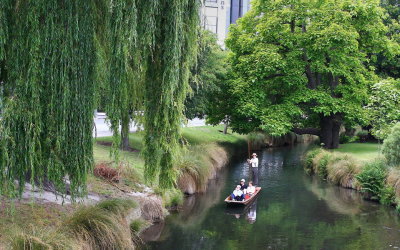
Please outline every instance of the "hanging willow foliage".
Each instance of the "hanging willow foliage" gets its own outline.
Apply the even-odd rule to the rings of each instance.
[[[93,148],[92,142],[94,86],[93,82],[94,48],[92,6],[90,1],[68,0],[13,0],[11,17],[8,57],[6,61],[8,70],[6,84],[15,85],[13,94],[7,102],[3,120],[1,172],[0,183],[9,183],[0,187],[2,191],[18,190],[21,196],[25,181],[29,177],[31,182],[45,183],[49,180],[58,190],[65,191],[66,185],[64,178],[68,177],[70,184],[70,191],[73,196],[84,194],[86,177],[93,164]],[[18,180],[19,185],[15,186],[14,180]]]
[[[154,24],[140,24],[154,29],[154,38],[150,37],[146,39],[154,40],[153,46],[150,46],[150,53],[147,59],[147,70],[145,86],[145,145],[144,149],[145,165],[145,175],[148,181],[153,182],[158,175],[159,186],[163,188],[171,187],[175,184],[176,172],[173,167],[175,159],[180,150],[180,129],[183,119],[184,102],[188,89],[188,77],[190,62],[194,61],[194,53],[196,49],[196,44],[199,4],[198,0],[159,0],[157,4],[152,5],[151,13],[155,13]]]
[[[114,154],[118,161],[118,152],[117,148],[120,144],[120,124],[122,128],[121,133],[123,138],[128,138],[130,120],[130,114],[133,108],[133,102],[136,98],[134,91],[134,86],[137,82],[134,78],[134,74],[132,68],[132,62],[135,56],[135,50],[137,35],[136,30],[137,18],[136,5],[134,0],[111,0],[108,27],[109,34],[108,36],[110,49],[109,70],[109,78],[108,82],[109,92],[108,94],[110,99],[107,103],[106,109],[108,117],[114,137]]]
[[[0,1],[0,62],[4,60],[5,58],[5,47],[8,37],[8,24],[6,15],[7,15],[9,7],[9,0],[4,0]],[[2,70],[0,66],[0,76],[1,74],[1,70]]]

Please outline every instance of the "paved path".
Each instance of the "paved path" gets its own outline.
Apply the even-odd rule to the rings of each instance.
[[[110,131],[110,127],[105,120],[106,118],[106,114],[104,113],[98,112],[95,118],[94,117],[95,126],[96,126],[93,131],[93,137],[95,137],[96,135],[96,131],[97,129],[97,137],[99,137],[112,136],[112,132]],[[204,126],[205,124],[205,120],[196,118],[194,119],[189,121],[187,126],[190,127]],[[130,127],[130,132],[136,132],[138,128],[133,122]]]

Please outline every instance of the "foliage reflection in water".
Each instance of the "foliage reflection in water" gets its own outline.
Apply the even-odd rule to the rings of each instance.
[[[307,148],[306,144],[289,148],[267,149],[260,153],[260,185],[264,188],[253,204],[244,208],[228,208],[222,199],[232,191],[236,183],[243,177],[247,179],[249,175],[249,171],[244,159],[232,163],[228,170],[222,173],[219,179],[211,183],[207,194],[193,196],[187,199],[182,212],[174,214],[168,217],[158,239],[147,243],[149,249],[388,249],[400,247],[400,221],[394,209],[363,200],[357,192],[334,186],[304,174],[300,161],[301,156]]]

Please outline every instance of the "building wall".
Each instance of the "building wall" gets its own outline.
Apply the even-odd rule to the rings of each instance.
[[[224,42],[226,38],[231,23],[236,23],[236,20],[245,14],[249,10],[250,6],[250,0],[202,0],[203,4],[201,12],[202,14],[202,24],[205,29],[209,30],[217,35],[219,44],[224,48]]]

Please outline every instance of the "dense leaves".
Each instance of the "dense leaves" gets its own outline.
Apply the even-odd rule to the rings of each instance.
[[[389,134],[391,129],[396,123],[400,121],[400,82],[394,81],[385,81],[373,85],[371,88],[370,98],[367,106],[366,107],[372,128],[371,131],[374,136],[380,139],[385,139]]]
[[[1,169],[0,182],[7,185],[1,185],[2,191],[13,191],[17,180],[19,193],[23,191],[25,180],[38,181],[50,180],[59,189],[65,191],[65,177],[69,177],[71,194],[82,194],[85,189],[86,175],[92,167],[92,139],[94,87],[93,81],[94,63],[94,48],[92,6],[89,2],[73,1],[40,0],[36,1],[10,1],[10,7],[7,11],[9,36],[4,47],[6,58],[5,62],[6,76],[3,80],[5,85],[10,91],[6,101],[1,133],[2,140]]]
[[[252,9],[232,28],[226,44],[232,51],[231,60],[234,80],[231,82],[229,90],[235,103],[235,109],[231,110],[232,126],[236,131],[245,132],[260,128],[273,135],[282,135],[294,129],[305,128],[313,128],[320,129],[317,133],[328,148],[338,147],[340,125],[344,124],[365,123],[365,112],[362,107],[368,98],[368,87],[371,80],[376,79],[374,72],[368,65],[372,54],[384,51],[390,52],[396,45],[385,36],[387,28],[383,23],[384,12],[376,0],[367,2],[346,0],[336,1],[293,1],[283,0],[279,1],[257,0],[252,2]]]
[[[382,149],[383,154],[387,160],[389,165],[398,166],[400,165],[400,122],[399,122],[392,128],[391,132],[386,140],[384,141]]]
[[[176,178],[176,171],[173,167],[177,154],[180,150],[180,128],[183,121],[184,101],[187,95],[189,87],[188,81],[190,65],[195,59],[198,19],[198,12],[199,2],[195,0],[161,0],[155,5],[151,6],[154,17],[154,37],[150,37],[154,43],[150,48],[149,54],[145,59],[147,69],[144,90],[144,113],[145,145],[144,149],[145,165],[145,176],[148,181],[154,181],[155,177],[159,176],[159,184],[162,188],[174,186]],[[143,27],[143,32],[149,32]]]
[[[199,32],[197,58],[196,65],[195,63],[192,67],[189,80],[190,86],[190,90],[189,95],[186,99],[185,104],[185,115],[188,120],[197,117],[203,118],[206,114],[210,113],[209,108],[214,106],[213,99],[213,95],[219,93],[221,82],[225,80],[228,68],[228,65],[226,61],[227,53],[218,45],[216,36],[208,31],[202,30]]]

